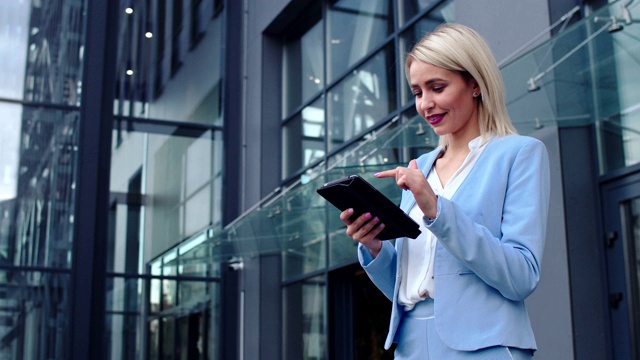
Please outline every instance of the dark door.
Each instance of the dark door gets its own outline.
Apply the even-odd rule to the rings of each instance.
[[[393,347],[389,350],[384,350],[384,343],[388,330],[392,303],[373,284],[359,264],[354,264],[349,266],[330,272],[329,305],[329,316],[330,320],[329,331],[330,344],[329,349],[329,358],[333,360],[393,360]]]
[[[609,291],[608,298],[610,318],[610,341],[614,359],[640,359],[640,355],[638,347],[640,343],[640,198],[640,172],[603,186],[603,196],[605,243],[607,250],[607,264]]]

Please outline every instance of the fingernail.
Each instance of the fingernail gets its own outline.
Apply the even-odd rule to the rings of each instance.
[[[350,209],[347,209],[348,214],[353,214],[354,210],[352,208],[348,208]]]
[[[366,219],[370,219],[371,218],[371,214],[370,213],[366,213],[365,216]]]
[[[378,172],[373,175],[376,177],[378,177],[380,174],[380,172]]]
[[[374,223],[379,221],[379,219],[380,218],[376,217],[372,220]]]
[[[381,229],[385,227],[385,225],[386,224],[383,223],[379,224],[379,228],[381,228]]]

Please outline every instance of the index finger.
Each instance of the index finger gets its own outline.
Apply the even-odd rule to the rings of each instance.
[[[390,169],[392,170],[387,170],[375,173],[374,176],[377,178],[383,178],[396,177],[397,169]]]

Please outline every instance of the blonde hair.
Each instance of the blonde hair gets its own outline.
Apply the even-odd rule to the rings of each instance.
[[[409,67],[415,60],[448,70],[458,72],[467,80],[475,80],[482,92],[478,98],[478,119],[481,135],[486,139],[489,135],[504,136],[517,133],[509,117],[506,107],[503,80],[494,57],[484,39],[476,32],[470,28],[459,24],[443,24],[433,31],[424,36],[414,47],[408,55],[405,66],[407,77],[409,73]],[[440,136],[440,146],[447,146],[446,136]]]

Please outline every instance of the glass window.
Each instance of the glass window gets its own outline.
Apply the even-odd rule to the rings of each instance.
[[[126,360],[133,360],[137,359],[136,355],[137,348],[138,328],[141,305],[138,300],[142,298],[142,281],[135,279],[130,279],[117,278],[113,279],[107,279],[107,285],[111,289],[107,291],[107,309],[106,324],[107,330],[106,335],[109,339],[111,346],[107,350],[113,353],[108,357]]]
[[[56,110],[43,107],[35,107],[23,106],[20,117],[21,129],[20,137],[6,144],[9,150],[5,166],[5,179],[12,175],[18,177],[8,181],[9,191],[2,206],[5,210],[15,208],[16,222],[13,234],[17,237],[11,245],[16,247],[9,255],[8,263],[19,265],[69,268],[72,264],[69,252],[73,238],[75,206],[75,186],[77,137],[74,129],[78,126],[79,112]],[[16,130],[20,129],[15,119],[3,119],[11,134],[16,135]],[[21,141],[18,154],[14,146]],[[15,109],[15,116],[20,112]]]
[[[318,93],[324,86],[324,55],[322,46],[323,42],[323,23],[319,21],[300,37],[286,42],[284,46],[283,63],[283,90],[284,94],[283,99],[283,113],[285,117],[289,115],[304,102],[308,100],[314,95]]]
[[[432,31],[444,22],[444,19],[439,15],[439,11],[437,9],[425,16],[412,25],[412,26],[401,34],[400,41],[400,62],[401,66],[400,70],[402,75],[401,84],[403,104],[413,100],[410,88],[406,79],[406,73],[405,64],[407,55],[413,48],[418,41],[426,34]]]
[[[0,180],[0,209],[13,213],[17,194],[19,166],[22,161],[22,166],[29,166],[27,159],[21,159],[20,152],[21,148],[20,144],[23,119],[29,121],[23,118],[23,106],[9,103],[0,102],[0,121],[2,128],[0,135]],[[2,241],[4,236],[9,236],[9,231],[10,221],[8,213],[1,217],[5,219],[0,226],[0,244],[7,245],[9,241]]]
[[[350,0],[339,0],[332,3],[329,7],[327,16],[328,22],[327,56],[329,60],[329,80],[332,81],[341,76],[351,67],[377,47],[381,45],[393,30],[393,16],[391,12],[391,0],[370,0],[366,1]]]
[[[296,191],[289,192],[272,205],[282,210],[278,220],[273,222],[273,227],[278,231],[278,236],[282,239],[283,257],[283,276],[285,280],[322,269],[326,266],[325,200],[315,193],[315,189],[321,186],[321,178],[313,179],[314,183],[303,187]]]
[[[430,8],[440,1],[438,0],[406,0],[402,1],[399,1],[400,9],[398,17],[400,26],[404,25],[407,21],[411,20],[413,17]]]
[[[24,60],[22,53],[17,52],[25,47],[27,40],[29,45],[27,51],[25,76],[17,78],[24,73],[20,72],[8,77],[19,82],[21,88],[24,83],[24,90],[23,99],[29,101],[70,105],[79,105],[82,80],[82,64],[84,48],[82,32],[84,28],[84,14],[83,1],[73,0],[38,3],[26,2],[15,2],[16,6],[9,5],[15,12],[10,15],[25,15],[23,6],[28,6],[30,13],[30,21],[29,26],[22,27],[24,23],[20,24],[24,19],[14,19],[9,23],[21,27],[14,29],[20,32],[8,32],[16,36],[8,42],[5,46],[15,46],[18,41],[23,43],[15,48],[9,48],[13,52],[2,60],[11,59],[10,64],[14,61]],[[3,4],[1,9],[3,25],[9,17],[4,16],[7,5]]]
[[[131,132],[121,134],[122,142],[112,153],[111,191],[114,196],[125,200],[125,205],[116,209],[114,231],[116,235],[113,246],[123,252],[115,257],[124,257],[124,251],[131,250],[129,245],[123,245],[131,241],[139,242],[139,232],[127,232],[127,226],[131,231],[131,221],[135,219],[132,214],[137,214],[139,222],[146,225],[144,232],[147,248],[146,261],[209,226],[222,227],[222,135],[220,131],[200,130],[187,137]],[[140,186],[132,189],[131,184],[140,171],[142,177]]]
[[[623,32],[615,32],[609,37],[595,38],[596,42],[607,44],[610,40],[609,53],[597,52],[598,76],[597,80],[600,84],[596,98],[600,99],[598,103],[600,108],[598,112],[602,118],[603,128],[607,128],[614,134],[618,134],[620,141],[619,149],[615,148],[611,142],[611,148],[603,148],[604,158],[610,160],[602,167],[607,170],[612,170],[619,167],[628,167],[640,163],[640,97],[637,90],[640,79],[638,68],[640,61],[640,29],[634,26],[626,26]],[[636,6],[631,9],[631,18],[636,19],[640,17],[640,7]],[[621,159],[618,161],[613,159],[617,156]],[[610,138],[616,135],[608,134]],[[600,45],[601,50],[604,45]]]
[[[159,319],[154,319],[149,322],[148,333],[149,355],[149,359],[159,359],[160,350],[159,346],[160,342],[160,330]]]
[[[330,131],[329,140],[329,149],[340,146],[349,141],[359,134],[371,128],[386,115],[396,108],[395,85],[395,53],[392,46],[388,46],[373,57],[330,90],[328,98],[329,127]]]
[[[222,51],[222,16],[218,16],[219,1],[202,0],[192,3],[177,1],[137,1],[134,6],[135,10],[129,14],[123,14],[119,50],[119,61],[117,65],[117,79],[114,111],[116,115],[129,116],[163,120],[221,125],[222,119],[221,113]]]
[[[0,326],[0,335],[2,342],[0,349],[0,359],[65,359],[70,358],[67,347],[61,345],[70,337],[68,311],[70,278],[69,274],[34,271],[0,270],[0,312],[2,319]]]
[[[283,130],[283,145],[282,149],[283,169],[283,178],[290,176],[303,167],[310,165],[322,159],[325,155],[325,109],[324,96],[322,96],[313,103],[305,108],[285,124]]]
[[[326,290],[324,276],[318,276],[284,287],[284,302],[283,306],[285,319],[284,324],[284,360],[310,360],[325,359],[327,344],[325,332]]]
[[[32,56],[36,55],[39,48],[37,42],[34,42],[29,51],[27,50],[28,42],[29,17],[30,7],[31,3],[26,1],[12,1],[10,2],[3,2],[0,6],[0,21],[3,25],[3,31],[0,32],[0,57],[2,60],[2,66],[0,66],[0,98],[6,98],[18,100],[22,98],[24,94],[25,76],[25,71],[28,55]],[[39,24],[34,22],[34,28],[30,31],[35,32],[34,36],[42,37],[44,35],[38,33],[40,29],[38,28]]]

